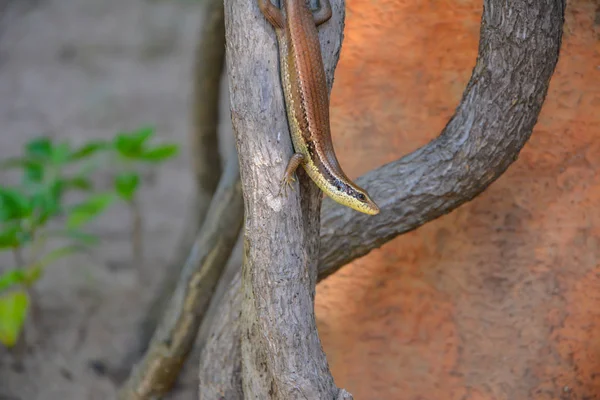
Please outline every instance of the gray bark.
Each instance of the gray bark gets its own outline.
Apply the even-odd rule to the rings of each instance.
[[[546,96],[550,80],[557,62],[561,45],[565,0],[485,0],[481,26],[479,52],[474,70],[456,112],[439,136],[430,143],[408,155],[368,173],[357,180],[381,206],[381,213],[373,218],[352,212],[327,200],[323,203],[319,275],[321,279],[401,234],[412,230],[453,210],[476,197],[505,172],[518,157],[519,153],[530,137]]]
[[[303,173],[299,171],[300,193],[292,192],[285,196],[279,195],[279,185],[289,158],[293,154],[280,81],[274,29],[261,15],[256,1],[240,2],[229,0],[225,2],[226,49],[231,97],[231,115],[237,142],[245,204],[244,264],[242,270],[242,293],[243,303],[240,329],[243,333],[241,346],[243,390],[247,398],[266,399],[335,399],[340,391],[335,386],[317,333],[314,312],[314,302],[318,260],[321,194],[314,183]],[[328,72],[330,87],[332,82],[334,61],[338,59],[343,21],[341,1],[335,1],[336,16],[321,31],[323,42],[329,45],[322,50],[329,66]]]
[[[212,314],[212,318],[205,319],[202,323],[201,334],[208,330],[206,339],[200,341],[210,344],[203,350],[199,379],[199,400],[208,400],[243,399],[242,378],[241,349],[240,341],[241,333],[240,327],[242,298],[241,285],[241,272],[235,275],[217,306],[219,311]],[[217,372],[215,368],[221,369]]]
[[[319,277],[323,278],[402,233],[412,230],[455,209],[480,194],[513,163],[530,136],[544,101],[550,80],[557,62],[562,38],[565,2],[561,0],[484,0],[478,59],[460,105],[440,136],[425,146],[402,158],[368,173],[356,182],[366,188],[383,211],[375,217],[362,215],[326,200],[323,207]],[[213,398],[211,388],[218,387],[222,392],[231,394],[227,399],[241,399],[242,385],[238,372],[242,361],[239,356],[240,334],[237,318],[242,299],[234,282],[222,300],[223,307],[231,312],[221,314],[209,336],[200,365],[200,398]],[[229,45],[239,51],[238,58],[259,53],[270,65],[276,48],[265,46],[263,33],[255,33],[258,27],[265,27],[255,8],[244,9],[247,22],[240,27],[243,31],[260,36],[259,43],[245,42],[241,35],[228,37]],[[255,104],[272,106],[275,76],[260,77],[261,89],[253,88]],[[239,109],[246,119],[254,119],[254,124],[248,123],[251,128],[263,124],[270,128],[263,119],[266,115],[251,109]],[[247,71],[237,71],[237,79],[256,80],[262,64],[247,65]],[[273,142],[253,156],[258,160],[278,154]],[[262,168],[270,177],[282,172],[282,165],[263,163]],[[233,96],[250,96],[233,84],[231,90]],[[230,357],[218,359],[216,351],[225,351]],[[279,123],[284,114],[268,114]],[[325,61],[330,68],[336,62],[330,58]]]

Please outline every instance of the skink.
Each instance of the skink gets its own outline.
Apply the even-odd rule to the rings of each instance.
[[[320,189],[336,202],[366,214],[375,215],[379,213],[379,208],[365,190],[353,183],[342,170],[335,154],[330,131],[329,98],[317,27],[330,19],[332,15],[330,0],[320,0],[320,7],[313,12],[304,0],[283,0],[281,9],[272,4],[270,0],[258,0],[259,7],[266,18],[275,27],[278,43],[281,80],[284,94],[289,126],[295,153],[290,160],[282,180],[282,189],[293,183],[295,170],[301,165]]]

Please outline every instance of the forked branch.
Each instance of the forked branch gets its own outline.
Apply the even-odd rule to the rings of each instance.
[[[479,55],[470,81],[456,112],[439,137],[411,154],[366,174],[356,182],[368,190],[381,207],[381,213],[374,217],[364,216],[326,200],[323,207],[319,277],[323,278],[355,259],[378,247],[402,233],[412,230],[455,209],[480,194],[512,164],[529,138],[543,104],[558,58],[562,37],[565,0],[485,0],[480,34]],[[242,364],[238,351],[241,331],[235,318],[241,306],[235,279],[221,302],[230,312],[220,315],[221,320],[214,322],[214,335],[210,335],[200,365],[200,399],[210,399],[215,389],[232,395],[227,399],[240,399],[236,394],[242,393],[242,385],[237,372]],[[265,42],[245,41],[244,35],[228,36],[232,47],[238,49],[237,57],[246,57],[250,54],[273,54],[274,48],[264,50]],[[258,10],[244,7],[244,16],[249,22],[242,27],[249,33],[254,32],[251,24],[260,25]],[[262,102],[272,101],[273,85],[269,79],[261,79],[260,93],[270,94]],[[249,113],[245,118],[267,119],[261,114]],[[226,359],[214,355],[217,350],[231,355]],[[331,69],[337,59],[328,58],[325,63]],[[233,95],[244,97],[246,93],[234,90]],[[262,71],[251,67],[245,74]],[[278,170],[277,166],[265,165],[265,169],[272,168]],[[335,31],[339,39],[343,32]],[[246,74],[245,79],[256,78]],[[338,7],[333,14],[342,12]],[[270,118],[281,118],[278,114]]]

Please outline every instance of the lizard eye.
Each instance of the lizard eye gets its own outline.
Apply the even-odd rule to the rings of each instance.
[[[364,201],[366,200],[366,198],[364,194],[360,193],[359,193],[357,197],[358,197],[359,200]]]

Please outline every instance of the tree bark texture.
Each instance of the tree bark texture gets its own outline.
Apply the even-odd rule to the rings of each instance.
[[[223,2],[219,0],[204,0],[204,16],[199,34],[200,39],[196,51],[196,56],[193,73],[194,88],[193,92],[192,115],[193,128],[190,132],[189,139],[193,170],[197,188],[200,192],[212,195],[217,187],[221,173],[221,160],[218,143],[218,137],[220,94],[220,81],[225,62],[225,52],[224,41],[225,35]],[[204,201],[207,206],[210,202],[210,197]]]
[[[242,342],[242,378],[244,394],[247,398],[266,399],[335,399],[340,391],[335,386],[317,332],[314,311],[314,300],[317,275],[321,194],[314,183],[302,172],[298,173],[300,193],[288,191],[287,197],[279,193],[280,184],[287,162],[293,153],[280,80],[275,32],[260,12],[256,1],[242,2],[227,0],[225,4],[226,50],[229,76],[232,120],[237,142],[245,204],[244,262],[242,270],[242,294],[243,302],[241,322]],[[332,82],[334,61],[339,58],[340,38],[343,23],[342,2],[337,0],[334,5],[336,16],[320,33],[328,45],[323,51],[328,63],[329,88]]]
[[[381,213],[373,217],[360,214],[326,199],[323,205],[319,270],[319,279],[323,279],[349,262],[364,255],[400,234],[410,231],[457,208],[480,194],[513,163],[530,136],[544,101],[558,58],[562,37],[565,0],[523,0],[508,2],[501,0],[485,0],[481,24],[479,52],[474,70],[457,110],[438,138],[407,156],[372,171],[357,180],[358,184],[366,188],[381,208]],[[241,393],[242,385],[238,375],[226,375],[238,370],[242,362],[239,356],[240,335],[236,311],[220,314],[221,321],[215,322],[200,363],[200,399],[215,386],[224,393]],[[240,310],[241,300],[234,282],[222,300],[224,310]],[[269,56],[273,51],[247,44],[239,50],[251,53],[262,51]],[[218,359],[214,352],[226,350],[230,357]],[[270,93],[272,82],[262,82],[264,92]],[[248,20],[253,21],[257,18],[251,9],[246,11]],[[252,79],[254,68],[249,67],[244,79]],[[242,40],[236,36],[228,37],[228,41]],[[247,118],[260,118],[258,114],[252,113]],[[232,86],[232,95],[236,94],[237,87]],[[243,398],[232,395],[229,399]]]
[[[522,0],[507,2],[500,0],[485,0],[481,25],[479,52],[474,70],[457,110],[439,136],[430,143],[408,155],[368,173],[357,180],[380,203],[381,213],[373,218],[350,212],[328,200],[323,204],[319,277],[324,278],[349,262],[364,255],[399,235],[410,231],[453,210],[476,197],[505,172],[518,156],[531,134],[546,96],[551,77],[557,64],[562,38],[565,0]]]
[[[242,383],[241,342],[241,306],[242,302],[241,279],[241,272],[236,274],[222,297],[218,306],[219,312],[213,314],[213,318],[203,320],[202,329],[208,331],[206,342],[201,357],[199,376],[199,400],[226,399],[239,400],[244,399]],[[203,328],[208,325],[207,329]]]

